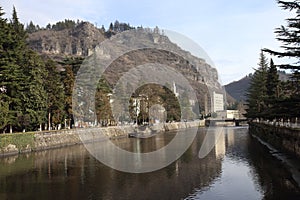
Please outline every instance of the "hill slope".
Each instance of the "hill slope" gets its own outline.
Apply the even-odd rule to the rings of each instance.
[[[104,76],[112,87],[122,75],[133,67],[147,63],[159,63],[167,65],[184,75],[188,80],[196,92],[201,108],[205,108],[205,101],[210,101],[210,93],[208,90],[219,92],[221,91],[221,86],[219,83],[216,69],[212,67],[203,59],[195,57],[189,52],[182,49],[176,44],[171,42],[168,37],[163,34],[158,30],[154,31],[150,29],[141,29],[146,31],[141,39],[144,44],[149,44],[148,46],[154,45],[153,48],[136,51],[132,51],[120,57],[112,63]],[[61,30],[40,30],[30,34],[29,33],[28,42],[31,48],[43,55],[50,57],[59,62],[60,61],[67,57],[81,57],[86,58],[92,53],[94,48],[103,41],[107,39],[112,39],[118,37],[120,41],[129,42],[134,42],[131,38],[115,32],[115,36],[108,37],[102,30],[97,28],[89,22],[82,22],[74,27]],[[162,45],[169,48],[172,52],[156,49],[156,45]],[[118,43],[112,49],[117,52],[121,50],[122,43]],[[139,32],[137,28],[135,32]],[[184,55],[182,57],[178,55]]]
[[[246,94],[248,89],[250,85],[252,74],[250,74],[237,81],[235,81],[224,86],[227,93],[229,93],[235,100],[240,101],[244,101],[247,99]],[[289,76],[291,75],[285,73],[284,71],[278,71],[279,78],[281,81],[285,81],[289,80]]]

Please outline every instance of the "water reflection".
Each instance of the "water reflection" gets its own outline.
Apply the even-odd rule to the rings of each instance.
[[[151,173],[137,174],[124,173],[112,169],[100,163],[89,154],[84,147],[80,145],[66,148],[4,158],[0,158],[0,199],[124,199],[226,199],[259,199],[263,198],[268,199],[287,197],[291,199],[299,197],[299,189],[291,178],[291,174],[259,143],[247,134],[247,129],[226,128],[216,139],[217,143],[215,148],[203,159],[198,159],[198,153],[206,134],[211,134],[203,129],[199,130],[197,136],[188,150],[177,160],[167,167]],[[170,141],[174,136],[172,132],[146,139],[125,138],[113,141],[124,149],[136,152],[148,152],[160,147]]]

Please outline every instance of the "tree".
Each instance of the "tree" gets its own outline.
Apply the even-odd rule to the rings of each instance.
[[[31,123],[27,124],[28,128],[32,130],[36,130],[38,126],[41,128],[42,124],[46,122],[46,118],[47,102],[48,96],[46,92],[44,87],[47,76],[46,77],[47,72],[43,61],[39,55],[32,50],[26,49],[23,62],[23,74],[26,77],[23,88],[24,88],[25,94],[23,98],[23,115],[28,117]]]
[[[258,69],[256,69],[254,74],[251,78],[250,86],[247,92],[247,101],[248,107],[246,116],[249,118],[258,118],[262,117],[262,113],[263,113],[266,107],[267,87],[266,89],[267,81],[267,74],[268,62],[262,50],[260,54],[260,59],[258,65]]]
[[[269,100],[274,101],[274,99],[278,98],[279,94],[278,95],[279,80],[279,76],[277,72],[277,68],[274,64],[273,60],[271,58],[270,62],[270,66],[267,72],[267,86],[266,84],[268,98]]]
[[[31,130],[36,130],[38,125],[40,125],[45,122],[46,110],[47,95],[44,89],[44,83],[46,71],[45,70],[45,66],[43,61],[39,55],[33,51],[29,49],[26,44],[26,39],[27,35],[23,25],[19,22],[15,8],[14,7],[12,19],[10,24],[14,32],[14,37],[16,45],[14,48],[16,62],[14,63],[20,67],[21,73],[15,81],[19,83],[20,87],[18,88],[18,92],[15,96],[21,103],[17,111],[18,124],[24,131],[25,127]]]
[[[48,125],[50,128],[53,123],[57,128],[58,125],[63,123],[65,118],[65,100],[64,87],[55,62],[49,59],[48,59],[45,65],[47,71],[47,75],[45,83],[45,87],[47,94],[48,98],[47,101],[48,121]]]
[[[32,33],[37,31],[38,30],[36,26],[34,25],[32,21],[30,21],[29,25],[27,25],[26,29],[27,33]]]
[[[166,119],[168,121],[180,121],[181,117],[181,111],[179,102],[174,93],[170,89],[165,86],[154,84],[144,84],[146,85],[140,84],[144,86],[142,86],[137,89],[130,100],[130,115],[132,119],[137,119],[135,118],[137,115],[136,110],[139,110],[138,121],[141,122],[149,122],[149,110],[154,106],[161,105],[165,110],[167,114]],[[187,99],[186,105],[189,105],[189,101]],[[189,108],[190,111],[192,109],[188,106],[185,108]],[[190,114],[189,111],[185,113]],[[182,111],[183,113],[186,111]],[[188,115],[187,116],[188,119]]]
[[[13,7],[13,11],[11,23],[12,27],[16,34],[16,35],[14,36],[19,37],[20,40],[25,39],[26,35],[26,32],[24,30],[24,25],[19,22],[19,21],[15,7]]]
[[[10,133],[13,129],[17,131],[27,129],[32,130],[36,130],[38,124],[41,124],[45,119],[45,112],[47,96],[44,89],[45,71],[44,64],[40,57],[26,46],[26,33],[23,26],[18,19],[16,10],[14,7],[12,18],[8,24],[6,20],[0,18],[0,25],[1,30],[0,35],[0,69],[1,73],[0,80],[0,86],[2,89],[2,101],[4,101],[4,106],[6,109],[8,104],[8,112],[5,120],[10,127]]]
[[[266,86],[267,90],[266,103],[267,109],[265,109],[264,114],[263,112],[264,118],[272,119],[276,118],[277,114],[277,109],[278,105],[277,104],[279,97],[279,88],[280,84],[279,79],[279,74],[278,76],[276,65],[275,67],[274,63],[272,59],[270,61],[270,65],[267,71],[267,77]]]
[[[65,112],[67,119],[70,123],[69,124],[70,128],[73,125],[74,121],[72,105],[72,98],[73,88],[75,80],[75,77],[84,59],[80,57],[72,58],[74,57],[70,58],[66,58],[63,62],[59,63],[60,64],[64,67],[64,70],[61,75],[63,84],[64,85],[65,105]]]
[[[118,20],[117,20],[114,22],[113,29],[115,32],[119,32],[120,30],[120,24]]]
[[[0,129],[2,129],[6,127],[8,123],[9,107],[9,103],[6,99],[5,97],[6,95],[1,92],[0,93],[0,108],[1,112],[0,119]]]
[[[293,117],[299,117],[300,115],[300,72],[300,47],[299,49],[300,41],[300,0],[288,1],[281,1],[279,0],[278,3],[284,10],[295,11],[296,16],[294,18],[290,18],[286,19],[287,25],[276,29],[275,34],[277,35],[276,39],[284,44],[280,47],[284,50],[280,51],[275,51],[265,48],[264,51],[276,56],[280,58],[292,58],[296,60],[296,62],[291,64],[290,63],[278,65],[277,66],[283,69],[287,69],[293,72],[292,76],[292,80],[290,83],[290,96],[285,103],[282,102],[281,106],[289,106],[285,108],[282,107],[282,110],[289,110],[289,108],[292,108],[289,114]]]
[[[8,24],[7,20],[2,18],[3,13],[1,12],[0,8],[0,70],[1,73],[0,80],[1,89],[2,88],[6,91],[4,92],[6,104],[8,101],[8,109],[7,123],[10,127],[10,132],[12,132],[12,127],[18,125],[18,116],[22,111],[22,99],[25,95],[25,91],[23,89],[25,82],[25,78],[20,63],[23,58],[23,51],[25,46],[25,42],[23,39],[23,34],[20,38],[21,26],[18,21],[15,8],[13,14],[13,20]]]
[[[104,78],[101,78],[98,83],[96,92],[95,97],[95,105],[97,118],[97,122],[104,126],[110,125],[111,122],[113,118],[111,109],[110,104],[110,93],[112,92],[108,85],[108,84]]]

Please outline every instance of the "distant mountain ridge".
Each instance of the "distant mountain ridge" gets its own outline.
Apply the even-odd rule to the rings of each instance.
[[[224,86],[227,93],[228,93],[237,101],[244,101],[247,99],[246,94],[248,89],[250,85],[252,74],[250,74],[237,81],[232,82]],[[288,74],[283,71],[278,71],[279,78],[281,81],[285,81],[289,80],[290,74]]]

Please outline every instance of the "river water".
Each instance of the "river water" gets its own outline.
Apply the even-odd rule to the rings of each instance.
[[[134,174],[117,171],[104,165],[97,160],[81,145],[15,156],[0,158],[0,199],[49,199],[53,200],[66,199],[166,199],[174,200],[179,199],[222,199],[226,200],[243,199],[300,199],[300,190],[289,169],[279,160],[271,154],[268,148],[250,135],[246,126],[242,128],[228,127],[221,133],[216,145],[204,159],[198,159],[198,152],[207,133],[206,128],[200,128],[194,141],[188,150],[177,160],[170,165],[157,171],[146,173]],[[141,152],[153,151],[153,146],[163,146],[172,140],[177,132],[167,132],[148,139],[122,138],[114,141],[115,144],[126,150],[135,149],[137,144]]]

